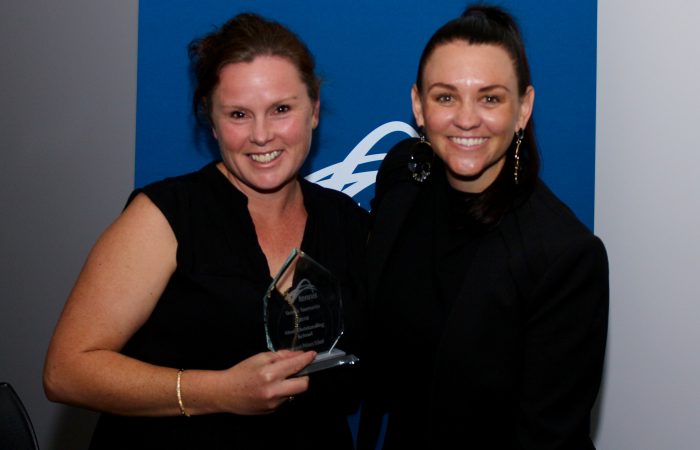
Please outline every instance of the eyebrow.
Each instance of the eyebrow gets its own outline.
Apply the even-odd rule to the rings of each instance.
[[[276,101],[272,103],[273,106],[277,106],[282,105],[286,103],[290,103],[299,99],[299,95],[290,95],[292,96],[285,97]],[[228,109],[249,109],[241,105],[230,103],[221,103],[219,108]]]
[[[429,91],[435,88],[441,88],[453,91],[458,91],[457,86],[447,83],[440,82],[436,82],[428,87],[428,91]],[[502,89],[508,92],[511,92],[505,85],[497,84],[492,84],[479,88],[478,92],[484,92],[491,91],[497,89]]]

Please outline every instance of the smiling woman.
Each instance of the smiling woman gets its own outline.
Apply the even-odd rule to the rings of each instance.
[[[418,127],[424,127],[437,155],[445,164],[448,181],[453,188],[465,192],[480,193],[492,184],[504,166],[507,150],[512,141],[516,130],[524,130],[531,115],[534,98],[534,88],[528,85],[522,97],[518,89],[518,82],[510,56],[502,47],[490,44],[475,45],[459,40],[437,47],[425,64],[421,89],[416,85],[412,90],[413,109]]]
[[[605,247],[538,178],[538,156],[532,120],[534,93],[522,39],[514,19],[500,8],[481,5],[468,8],[462,15],[441,27],[428,41],[420,60],[417,80],[411,91],[415,121],[424,130],[421,139],[408,139],[391,150],[380,167],[372,210],[373,220],[368,252],[369,289],[372,351],[365,361],[373,375],[370,399],[363,405],[358,448],[374,449],[382,415],[389,414],[383,450],[410,448],[450,449],[459,441],[462,447],[498,449],[591,449],[589,417],[599,389],[607,331],[608,295],[608,271]],[[420,379],[406,376],[406,363],[423,367]]]
[[[250,62],[229,64],[220,71],[220,82],[212,97],[211,119],[213,132],[218,142],[227,176],[238,189],[250,196],[257,192],[267,193],[287,189],[294,181],[309,152],[313,129],[318,125],[319,101],[311,100],[295,66],[287,59],[275,56],[261,56]]]
[[[155,448],[350,449],[353,441],[346,417],[359,407],[357,367],[341,367],[305,376],[295,376],[315,358],[316,351],[282,350],[268,351],[263,320],[263,296],[291,250],[301,248],[339,279],[345,324],[340,346],[358,356],[361,352],[360,318],[364,296],[362,271],[368,214],[346,195],[303,180],[297,175],[309,152],[313,131],[319,120],[319,84],[312,57],[305,45],[286,27],[253,14],[242,14],[190,45],[190,53],[197,86],[193,103],[201,123],[212,131],[219,144],[221,157],[196,172],[152,183],[132,193],[127,207],[95,244],[60,317],[45,361],[44,384],[48,398],[102,412],[91,443],[91,449]]]

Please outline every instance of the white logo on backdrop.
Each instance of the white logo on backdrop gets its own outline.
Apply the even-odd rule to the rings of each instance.
[[[417,137],[418,133],[409,125],[400,121],[392,121],[377,127],[358,143],[343,161],[326,167],[306,176],[306,179],[319,185],[343,192],[352,197],[374,183],[377,175],[377,170],[354,172],[358,165],[375,161],[381,161],[387,153],[368,154],[375,144],[388,135],[394,132],[402,132],[411,137]]]

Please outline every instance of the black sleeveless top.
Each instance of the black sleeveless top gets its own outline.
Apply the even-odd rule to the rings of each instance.
[[[131,198],[141,192],[147,195],[166,217],[177,238],[177,269],[169,281],[151,316],[123,348],[124,354],[149,363],[174,368],[222,370],[267,349],[263,323],[263,297],[271,279],[266,259],[258,243],[253,223],[247,209],[247,200],[212,163],[197,172],[164,180],[133,192]],[[283,449],[352,448],[352,440],[346,417],[355,411],[359,403],[359,367],[336,368],[312,374],[309,390],[270,415],[250,416],[221,414],[187,417],[123,417],[102,413],[92,440],[91,449],[142,448],[192,449],[197,448]],[[362,320],[365,294],[363,270],[368,213],[344,194],[301,180],[301,184],[308,217],[301,248],[328,269],[340,280],[345,317],[345,332],[337,346],[344,350],[361,356]],[[172,400],[176,402],[174,379]]]

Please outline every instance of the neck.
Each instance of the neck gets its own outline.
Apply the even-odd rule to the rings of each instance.
[[[298,180],[294,180],[283,188],[274,192],[268,192],[262,193],[254,191],[251,193],[244,192],[248,198],[248,209],[251,215],[254,219],[263,220],[272,220],[283,219],[293,214],[297,214],[304,210],[303,196],[300,184]]]
[[[271,276],[277,273],[289,254],[292,248],[301,248],[307,216],[300,181],[295,178],[280,189],[270,192],[261,192],[253,189],[231,176],[221,163],[219,168],[234,186],[247,196],[247,207],[254,225],[259,244],[267,260]]]
[[[274,219],[288,214],[303,206],[303,197],[299,181],[295,178],[290,181],[278,189],[273,191],[259,191],[254,189],[242,182],[231,174],[222,163],[218,163],[217,167],[235,187],[245,195],[247,199],[248,209],[252,215],[261,218]]]

